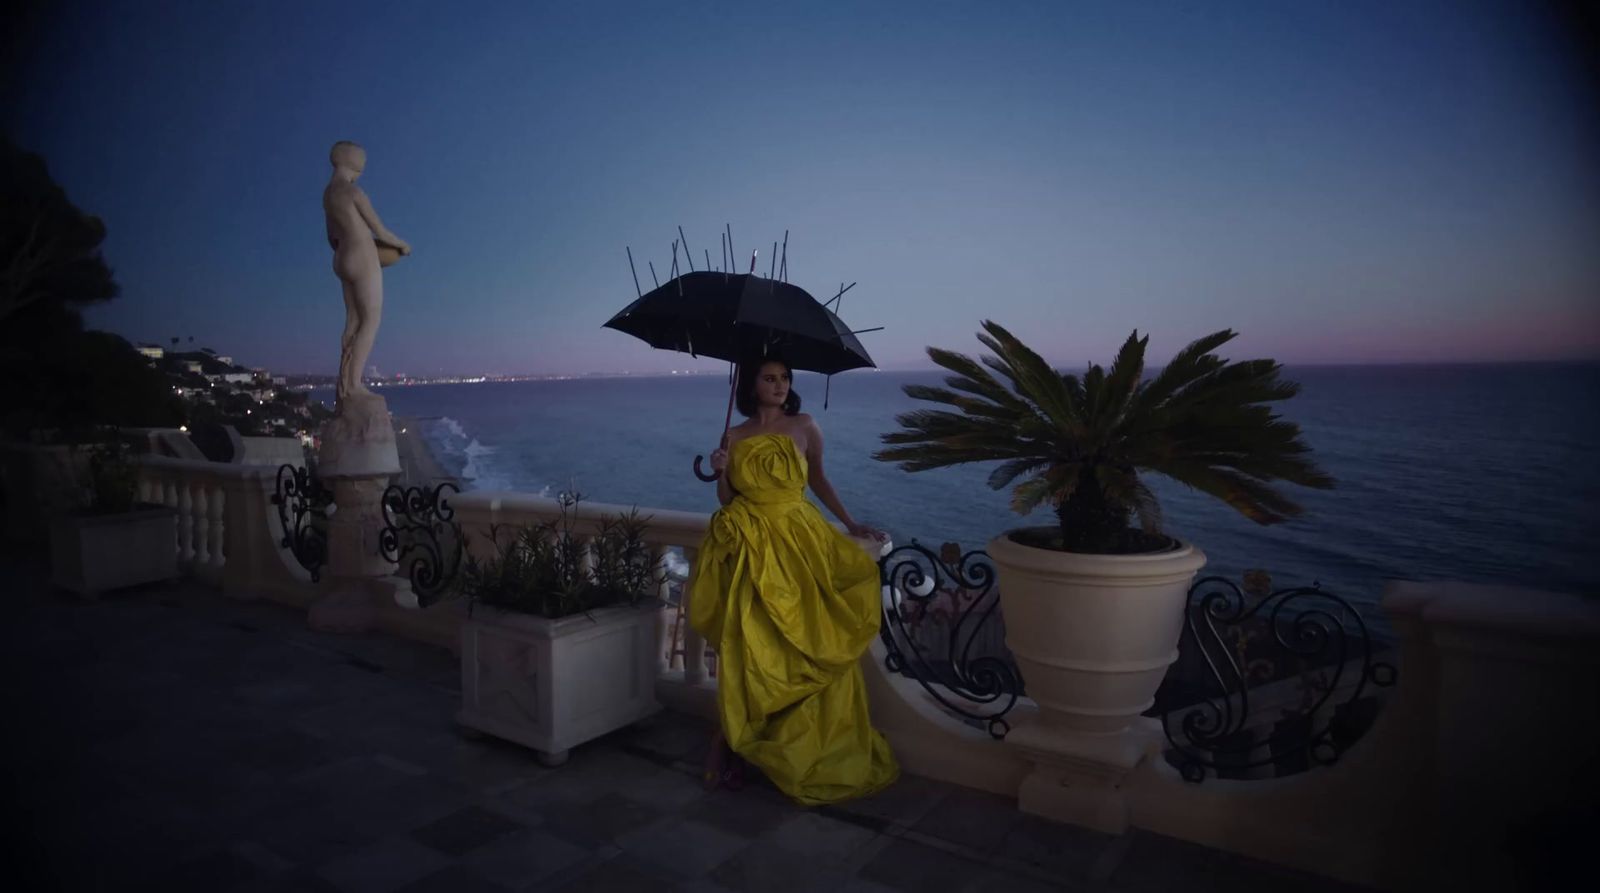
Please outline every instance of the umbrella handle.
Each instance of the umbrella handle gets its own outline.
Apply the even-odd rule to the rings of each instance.
[[[694,460],[694,474],[701,480],[705,482],[712,482],[720,479],[721,473],[714,471],[708,474],[702,471],[702,463],[705,457],[702,455],[697,454]]]
[[[733,409],[737,383],[734,379],[730,385],[730,392],[724,430],[719,448],[726,449],[728,444],[728,431],[731,424],[731,414]],[[713,482],[721,478],[721,472],[714,471],[708,474],[702,470],[703,455],[697,454],[694,461],[694,473],[702,482]]]

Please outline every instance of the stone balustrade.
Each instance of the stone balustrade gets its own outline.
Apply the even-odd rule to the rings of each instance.
[[[281,536],[272,499],[276,486],[276,468],[150,456],[139,459],[139,499],[172,508],[178,513],[175,549],[181,569],[200,580],[220,587],[226,596],[237,598],[267,598],[303,606],[312,596],[310,575],[280,546]]]
[[[1131,770],[1107,775],[1092,757],[1062,771],[1063,797],[1088,791],[1116,808],[1097,821],[1105,831],[1131,826],[1383,889],[1512,889],[1518,885],[1515,847],[1534,854],[1585,804],[1594,783],[1591,754],[1600,724],[1600,603],[1592,599],[1455,583],[1393,583],[1383,605],[1399,636],[1399,683],[1372,729],[1335,764],[1285,778],[1185,780],[1161,758],[1162,740],[1152,729]],[[187,571],[233,597],[265,597],[304,607],[315,594],[309,578],[282,547],[273,505],[275,469],[147,457],[140,463],[143,498],[176,508],[179,518],[174,549]],[[953,718],[913,681],[884,671],[881,643],[863,658],[875,722],[885,732],[907,771],[1013,796],[1030,769],[1030,752]],[[450,498],[471,549],[482,550],[489,526],[548,522],[562,517],[558,500],[519,493],[467,492]],[[658,695],[670,707],[711,716],[716,682],[706,672],[703,641],[686,629],[683,668],[674,668],[667,636],[675,606],[661,612]],[[659,566],[675,548],[692,563],[709,519],[707,514],[641,508],[649,520],[647,538]],[[460,613],[443,602],[425,622],[402,619],[429,613],[397,608],[389,631],[450,644]],[[584,502],[569,510],[574,532],[592,538],[602,517],[625,514],[629,507]],[[1028,723],[1033,707],[1022,702],[1013,714],[1020,729]]]

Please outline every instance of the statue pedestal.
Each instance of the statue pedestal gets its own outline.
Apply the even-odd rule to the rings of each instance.
[[[383,527],[382,496],[392,476],[401,471],[393,429],[384,398],[374,394],[350,396],[340,401],[336,416],[322,428],[317,468],[318,475],[333,491],[335,509],[328,522],[328,555],[319,598],[310,607],[308,621],[313,630],[357,633],[371,630],[376,623],[380,604],[393,600],[401,581],[393,576],[396,565],[383,557],[378,544]]]
[[[321,443],[318,455],[318,476],[326,481],[343,477],[357,478],[384,477],[399,473],[401,469],[392,421],[384,397],[369,393],[340,399],[335,417],[325,424],[321,432]]]

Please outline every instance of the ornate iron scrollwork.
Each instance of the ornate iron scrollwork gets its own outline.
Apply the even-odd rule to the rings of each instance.
[[[1272,590],[1269,576],[1259,571],[1246,574],[1244,587],[1217,575],[1200,579],[1189,590],[1184,644],[1195,649],[1179,662],[1195,666],[1202,660],[1209,679],[1192,686],[1184,704],[1162,712],[1163,727],[1172,749],[1170,757],[1188,782],[1201,783],[1209,770],[1243,774],[1272,764],[1279,770],[1293,771],[1333,763],[1370,726],[1376,704],[1367,687],[1386,688],[1396,683],[1396,666],[1374,658],[1372,636],[1361,614],[1346,600],[1317,586]],[[1276,716],[1267,712],[1265,685],[1274,685],[1279,696]],[[1297,703],[1285,709],[1281,703],[1286,693]]]
[[[306,468],[284,463],[277,471],[276,489],[271,501],[276,507],[282,534],[279,547],[290,549],[298,563],[309,572],[313,581],[320,581],[320,571],[327,558],[326,522],[334,495]]]
[[[1011,727],[1005,717],[1021,694],[1020,677],[1003,654],[994,566],[981,549],[963,554],[954,543],[946,544],[938,555],[915,541],[896,548],[878,561],[884,594],[883,622],[879,633],[887,649],[886,667],[915,679],[946,709],[981,725],[995,738],[1004,738]],[[948,632],[932,643],[918,633],[930,627],[947,626]],[[979,644],[990,644],[985,653],[973,654]],[[974,709],[974,705],[997,705],[993,710]]]
[[[459,487],[446,481],[433,488],[389,486],[383,495],[382,508],[385,525],[380,534],[379,547],[385,559],[406,565],[405,570],[420,605],[425,606],[437,600],[453,581],[463,556],[464,542],[460,525],[454,519],[454,511],[447,499],[447,494],[459,493]]]

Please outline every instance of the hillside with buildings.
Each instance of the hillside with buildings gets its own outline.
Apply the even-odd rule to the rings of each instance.
[[[136,348],[149,364],[167,377],[175,395],[183,401],[190,429],[210,425],[228,425],[244,436],[293,437],[308,438],[332,412],[320,402],[310,399],[307,393],[290,385],[287,377],[260,367],[249,367],[236,363],[231,356],[220,354],[211,349],[171,350],[155,344],[139,344]]]

